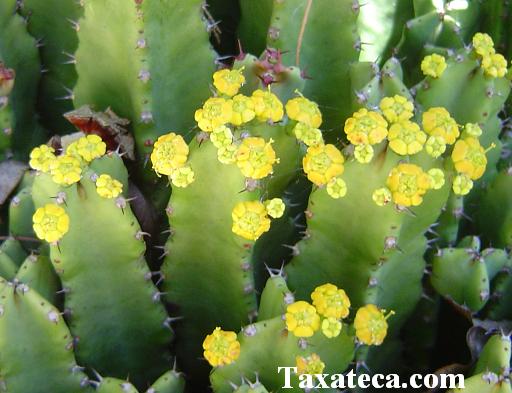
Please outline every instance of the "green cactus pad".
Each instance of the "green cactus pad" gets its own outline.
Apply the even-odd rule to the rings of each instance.
[[[286,330],[284,322],[280,316],[276,318],[246,326],[238,336],[241,346],[240,357],[232,364],[215,369],[210,376],[210,381],[216,393],[232,393],[230,382],[238,383],[242,378],[253,379],[257,377],[270,391],[280,391],[284,383],[284,372],[277,373],[278,367],[295,367],[297,356],[308,356],[315,352],[319,356],[326,366],[323,372],[329,374],[342,373],[353,359],[354,351],[353,339],[344,328],[338,337],[331,339],[326,338],[321,332],[317,332],[314,336],[304,341],[301,347],[302,341]],[[294,389],[285,391],[299,392],[303,390],[298,388],[298,379],[296,375],[292,375],[292,385]]]
[[[342,123],[350,113],[350,105],[351,90],[342,87],[349,85],[349,69],[350,63],[358,59],[360,43],[357,32],[357,8],[352,0],[325,0],[321,2],[305,0],[292,0],[284,1],[274,0],[274,7],[269,29],[267,46],[283,51],[283,64],[293,64],[303,70],[308,78],[304,91],[304,95],[318,103],[323,114],[324,121],[323,128],[332,132],[326,134],[326,139],[332,141],[339,137]]]
[[[186,2],[173,0],[114,3],[96,0],[84,4],[84,17],[80,19],[79,46],[76,53],[78,80],[74,93],[76,106],[90,104],[98,110],[103,110],[110,106],[119,116],[130,119],[140,155],[148,152],[152,142],[161,134],[173,130],[186,136],[193,125],[194,111],[209,94],[208,85],[214,66],[214,56],[210,49],[205,25],[201,19],[202,0],[195,0]]]
[[[70,218],[69,232],[60,240],[58,246],[51,246],[51,258],[55,269],[60,276],[64,288],[70,292],[66,295],[65,306],[71,310],[70,328],[73,334],[81,338],[77,347],[77,356],[82,363],[92,367],[102,374],[125,378],[129,375],[132,382],[137,386],[146,386],[166,369],[166,346],[169,342],[171,334],[165,324],[167,314],[159,299],[159,292],[150,279],[150,274],[144,258],[145,247],[140,228],[123,196],[118,199],[106,199],[99,196],[91,176],[106,173],[123,182],[125,193],[127,189],[126,172],[119,157],[113,154],[96,160],[84,174],[81,182],[66,188],[58,188],[47,175],[38,176],[34,183],[33,191],[36,207],[42,206],[59,192],[64,192],[66,196],[64,207]],[[90,291],[91,286],[95,288],[94,292]]]
[[[14,393],[46,393],[50,391],[55,393],[86,392],[92,391],[87,387],[87,377],[77,365],[73,355],[73,338],[65,324],[59,310],[50,304],[35,291],[23,284],[11,284],[0,278],[0,367],[1,371],[0,384],[4,390]]]
[[[7,0],[0,3],[0,59],[7,67],[15,70],[16,74],[14,88],[9,98],[13,112],[13,120],[11,125],[12,133],[12,148],[18,158],[26,158],[31,147],[41,142],[45,137],[45,131],[36,123],[35,108],[37,97],[37,88],[40,78],[40,65],[35,41],[26,31],[23,18],[16,13],[17,0]]]
[[[62,115],[73,109],[72,98],[72,89],[75,85],[77,76],[75,68],[75,61],[74,54],[78,46],[77,32],[81,28],[78,21],[82,13],[82,8],[76,0],[52,0],[43,2],[36,0],[25,0],[21,3],[20,12],[28,21],[27,26],[29,32],[38,42],[39,51],[43,70],[38,98],[37,108],[44,124],[47,128],[58,134],[73,131],[72,125],[66,121]]]
[[[60,281],[54,270],[50,260],[47,256],[41,255],[30,255],[20,267],[17,272],[16,279],[20,282],[27,285],[32,289],[36,291],[44,298],[52,304],[56,305],[57,292],[60,287]]]
[[[185,386],[185,381],[183,375],[173,370],[170,370],[161,376],[145,393],[183,393]]]

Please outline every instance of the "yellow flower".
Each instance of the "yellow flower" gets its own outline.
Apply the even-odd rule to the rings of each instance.
[[[287,306],[285,317],[286,325],[287,329],[297,337],[311,337],[320,327],[320,318],[315,308],[307,302],[303,301],[297,301]]]
[[[58,242],[69,230],[69,217],[63,208],[55,204],[48,204],[43,207],[38,208],[33,216],[33,228],[38,238],[42,240],[45,240],[50,243]]]
[[[223,164],[232,164],[236,162],[236,157],[238,149],[237,145],[231,144],[230,145],[224,146],[218,149],[217,154],[218,160]]]
[[[100,157],[104,155],[106,151],[106,144],[102,140],[100,136],[92,134],[94,135],[88,135],[80,138],[68,146],[66,151],[68,154],[76,154],[86,162],[90,162],[96,158]]]
[[[225,94],[229,96],[234,96],[245,82],[245,78],[242,73],[243,69],[233,70],[225,69],[217,71],[213,74],[214,85],[218,92]]]
[[[387,135],[387,121],[378,113],[374,111],[369,111],[365,108],[361,108],[357,112],[353,113],[353,116],[347,119],[345,123],[344,130],[347,135],[348,140],[354,145],[358,145],[362,144],[367,145],[379,144]]]
[[[437,158],[443,154],[446,150],[446,142],[444,138],[440,136],[430,136],[427,141],[425,145],[425,147],[427,154],[428,154],[434,158]]]
[[[334,199],[338,199],[343,197],[345,196],[347,192],[347,188],[346,184],[344,180],[338,177],[333,177],[327,184],[326,190],[329,196],[330,196]]]
[[[231,129],[225,126],[220,126],[212,131],[210,135],[210,139],[215,147],[218,148],[222,148],[220,147],[231,145],[233,141],[233,135]]]
[[[421,70],[425,76],[430,76],[433,78],[438,78],[442,75],[445,70],[447,66],[445,57],[437,54],[433,54],[425,57],[421,64]]]
[[[356,330],[356,336],[359,341],[367,345],[381,345],[388,331],[388,324],[387,319],[394,314],[394,311],[390,311],[387,315],[384,315],[385,310],[381,310],[373,304],[368,304],[360,308],[357,312],[354,321],[354,327]]]
[[[356,330],[356,336],[361,343],[368,345],[381,345],[387,334],[388,325],[387,318],[395,313],[391,311],[388,315],[384,315],[384,310],[380,310],[376,305],[369,304],[358,309],[354,321],[354,326]]]
[[[460,195],[466,195],[470,192],[473,187],[473,182],[468,175],[464,174],[458,174],[454,179],[453,183],[452,188],[455,194]]]
[[[383,187],[375,190],[372,195],[372,200],[379,206],[384,206],[388,204],[392,200],[392,196],[391,191],[387,188]]]
[[[264,204],[268,215],[273,218],[279,218],[283,216],[285,209],[285,205],[282,199],[278,198],[273,198],[273,199],[265,201],[265,203]]]
[[[348,316],[351,303],[348,297],[343,289],[338,289],[338,287],[332,284],[328,283],[315,288],[311,295],[311,298],[316,309],[319,314],[327,318],[331,317],[337,319],[344,318]]]
[[[416,123],[415,123],[408,120],[397,123],[395,123],[390,127],[388,135],[389,145],[394,152],[400,155],[413,155],[421,151],[427,139],[427,136]]]
[[[328,144],[326,145],[310,146],[303,160],[303,169],[310,181],[319,186],[325,185],[333,178],[343,173],[344,169],[344,158],[340,151],[333,145]]]
[[[182,136],[172,133],[160,136],[156,142],[155,142],[153,150],[151,154],[151,159],[155,172],[160,175],[161,174],[169,176],[172,174],[173,170],[184,166],[187,160],[189,152],[189,149]]]
[[[486,75],[492,77],[496,78],[500,78],[505,76],[507,72],[507,62],[503,55],[499,54],[492,54],[487,56],[483,57],[482,62],[482,67]]]
[[[334,318],[330,317],[323,320],[321,325],[322,333],[328,338],[334,338],[338,336],[339,336],[342,327],[342,323],[338,320]]]
[[[289,100],[286,105],[286,112],[289,118],[308,125],[313,128],[317,128],[321,125],[322,121],[322,115],[316,103],[307,99],[307,98],[301,96]]]
[[[195,175],[192,169],[188,166],[184,166],[176,169],[172,171],[171,176],[171,180],[173,185],[177,187],[184,188],[191,184],[195,179]]]
[[[357,161],[364,164],[369,163],[373,158],[374,154],[374,150],[372,146],[370,145],[356,145],[354,151],[354,156]]]
[[[467,123],[464,127],[464,132],[469,136],[475,137],[477,138],[481,136],[483,132],[482,131],[481,127],[478,124],[474,123]]]
[[[217,367],[231,364],[232,363],[237,360],[240,354],[240,345],[235,332],[229,331],[223,331],[220,327],[216,327],[210,335],[207,335],[203,342],[204,356],[212,367]]]
[[[480,57],[485,57],[489,55],[495,54],[494,43],[491,37],[488,34],[479,32],[474,35],[472,39],[473,47],[475,51]]]
[[[248,240],[256,240],[264,233],[270,229],[270,220],[267,215],[267,211],[263,203],[259,201],[245,201],[243,202],[239,202],[234,208],[232,212],[232,218],[233,222],[232,231],[236,234]]]
[[[232,111],[231,124],[238,126],[247,123],[254,119],[256,115],[254,108],[254,103],[252,99],[248,97],[241,94],[239,94],[232,98]]]
[[[54,152],[55,152],[53,148],[47,145],[41,145],[33,149],[30,154],[30,159],[29,164],[32,169],[41,171],[46,173],[50,171],[51,164],[56,158]]]
[[[393,97],[384,97],[380,102],[380,108],[385,118],[391,123],[400,122],[400,121],[409,120],[413,115],[414,107],[413,103],[409,101],[406,97],[400,95],[396,95]]]
[[[257,137],[246,137],[242,142],[238,149],[236,157],[237,165],[245,177],[255,179],[260,179],[267,176],[273,172],[273,164],[278,162],[275,152],[272,147],[273,140],[272,139],[267,143],[263,138]]]
[[[102,174],[96,181],[96,188],[97,192],[101,197],[106,198],[116,198],[122,191],[123,187],[122,183],[108,175],[109,174]]]
[[[79,159],[73,156],[65,155],[58,157],[51,162],[50,169],[51,176],[53,181],[58,184],[65,185],[70,185],[75,183],[80,180],[82,171],[81,166]]]
[[[317,374],[322,374],[325,367],[325,365],[320,358],[316,353],[312,353],[311,355],[306,357],[300,356],[296,356],[297,375],[308,374],[312,375]]]
[[[480,144],[477,138],[468,137],[467,138],[458,140],[455,145],[451,156],[456,170],[460,173],[464,173],[469,176],[470,179],[475,180],[479,179],[484,174],[487,163],[487,159],[484,148]]]
[[[304,123],[299,122],[295,125],[294,129],[294,133],[296,137],[299,141],[302,141],[305,145],[309,146],[313,146],[318,145],[324,143],[321,131],[317,128],[312,127]]]
[[[432,168],[427,172],[430,177],[431,181],[431,188],[435,190],[442,188],[445,183],[445,178],[444,173],[441,169],[437,168]]]
[[[431,186],[430,178],[419,166],[412,164],[400,164],[391,170],[387,180],[387,186],[391,192],[394,202],[403,206],[416,206],[421,204],[423,199],[422,197]]]
[[[259,89],[254,91],[251,97],[254,104],[255,111],[257,118],[261,121],[266,121],[270,120],[273,122],[277,122],[281,120],[284,116],[284,112],[283,105],[277,96],[269,91],[264,91]]]
[[[195,115],[195,119],[200,129],[206,132],[210,132],[219,127],[231,121],[232,115],[232,101],[223,98],[213,97],[206,101],[201,109],[196,110]]]
[[[450,145],[454,143],[460,132],[457,124],[446,109],[442,107],[434,107],[423,113],[422,120],[423,127],[425,132],[430,135],[443,137],[446,143]]]

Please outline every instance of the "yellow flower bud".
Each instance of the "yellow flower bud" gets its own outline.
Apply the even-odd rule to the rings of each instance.
[[[421,64],[421,70],[425,76],[430,76],[433,78],[437,78],[441,77],[445,70],[447,66],[445,57],[437,54],[433,54],[425,57]]]
[[[188,166],[184,166],[173,170],[170,177],[173,185],[177,187],[184,188],[193,183],[195,179],[195,175],[192,169]]]
[[[333,338],[338,337],[341,331],[342,327],[342,323],[338,320],[334,318],[330,317],[323,320],[321,326],[322,333],[328,338]]]
[[[370,163],[373,158],[374,154],[374,150],[372,146],[370,145],[356,145],[354,149],[354,156],[356,160],[360,163],[365,164]]]
[[[338,177],[334,177],[336,178],[333,178],[327,183],[326,190],[329,196],[330,196],[334,199],[338,199],[343,197],[345,196],[347,192],[347,188],[346,184],[344,180]]]
[[[285,205],[282,199],[278,198],[273,198],[273,199],[265,201],[265,203],[264,204],[268,215],[273,218],[279,218],[283,216],[285,209]]]
[[[107,199],[116,198],[122,191],[123,187],[122,183],[117,180],[112,178],[109,174],[101,174],[96,181],[96,190],[98,194],[102,197]]]

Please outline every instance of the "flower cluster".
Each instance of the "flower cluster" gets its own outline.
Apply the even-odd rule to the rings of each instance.
[[[86,135],[75,140],[65,147],[61,155],[55,155],[55,149],[47,145],[38,146],[31,151],[29,164],[32,169],[49,174],[53,182],[62,186],[69,186],[80,181],[89,163],[98,158],[102,157],[106,152],[106,145],[98,135]],[[39,239],[52,243],[58,242],[69,230],[70,220],[63,207],[56,204],[48,204],[37,209],[33,217],[33,229]],[[116,198],[122,192],[123,184],[106,173],[94,178],[97,193],[102,197],[107,199]]]
[[[312,304],[305,301],[298,301],[289,305],[286,310],[285,319],[287,330],[297,337],[305,338],[313,336],[320,328],[324,337],[331,338],[339,337],[343,325],[342,320],[349,316],[351,303],[344,290],[330,283],[326,283],[316,288],[311,294]],[[386,315],[373,304],[369,304],[358,309],[355,317],[354,324],[357,339],[361,342],[368,345],[380,345],[387,334],[387,319],[393,312]],[[307,363],[305,359],[302,360]]]
[[[433,78],[437,78],[441,77],[447,66],[445,57],[441,55],[436,54],[432,54],[425,57],[421,64],[421,70],[425,76],[429,76]]]
[[[66,153],[75,157],[79,158],[87,163],[91,162],[91,161],[104,155],[106,151],[106,145],[99,136],[94,134],[92,135],[88,135],[77,140],[68,145],[66,149]]]
[[[232,217],[233,223],[232,228],[232,232],[248,240],[257,240],[261,235],[269,230],[271,221],[270,218],[280,218],[284,214],[285,208],[284,202],[279,198],[275,198],[264,202],[256,201],[245,201],[237,203],[232,211]]]
[[[507,62],[503,55],[496,53],[493,40],[487,33],[477,33],[473,36],[472,43],[474,52],[481,61],[481,66],[485,75],[495,78],[500,78],[505,76],[507,72]]]
[[[186,165],[188,158],[189,148],[181,135],[172,132],[167,134],[160,136],[154,144],[154,147],[150,157],[155,172],[159,175],[165,175],[169,176],[174,186],[179,187],[186,187],[194,181],[194,173],[192,169]]]
[[[245,82],[243,68],[236,70],[223,69],[214,73],[213,79],[216,90],[216,96],[207,99],[203,106],[195,112],[195,119],[199,128],[209,135],[209,139],[217,149],[217,158],[223,164],[236,164],[245,177],[256,180],[263,179],[273,173],[273,166],[280,161],[272,147],[273,139],[268,141],[260,137],[242,136],[237,131],[243,126],[253,121],[274,123],[282,121],[284,114],[284,106],[276,95],[269,90],[255,90],[250,97],[238,92]]]
[[[370,163],[374,155],[372,145],[386,139],[389,148],[399,156],[412,156],[424,150],[431,157],[438,158],[450,148],[451,156],[457,174],[453,181],[452,187],[455,193],[463,195],[471,190],[473,181],[481,177],[485,171],[487,161],[486,152],[477,139],[483,132],[478,124],[468,123],[462,129],[451,116],[447,109],[442,107],[432,107],[422,113],[421,125],[413,121],[414,111],[413,103],[402,96],[396,95],[392,97],[384,97],[379,105],[382,115],[377,112],[361,109],[345,122],[345,130],[347,137],[354,145],[354,157],[359,163]],[[416,164],[400,163],[389,172],[385,187],[375,190],[372,197],[376,205],[383,206],[393,201],[400,206],[416,206],[422,203],[424,194],[430,189],[438,190],[446,183],[443,171],[437,167],[425,172]],[[375,124],[381,124],[380,130]],[[309,180],[315,182],[315,178]],[[316,179],[316,185],[320,180]]]
[[[342,330],[342,320],[349,316],[351,303],[344,290],[330,283],[326,283],[317,287],[311,294],[312,304],[305,301],[297,301],[287,306],[284,318],[287,331],[299,338],[306,338],[311,337],[320,330],[325,337],[330,339],[338,337]],[[386,336],[388,328],[387,319],[395,312],[382,310],[371,303],[358,309],[354,320],[355,336],[359,342],[368,345],[380,345]],[[204,356],[211,366],[218,367],[231,364],[239,358],[241,351],[240,343],[235,332],[223,330],[218,326],[211,334],[207,335],[203,343]],[[308,355],[296,357],[297,374],[320,374],[326,366],[315,352]]]
[[[311,337],[315,332],[321,328],[322,332],[326,337],[331,338],[337,337],[340,333],[342,328],[342,324],[341,320],[347,317],[349,313],[350,301],[348,297],[343,289],[339,289],[333,284],[327,283],[316,288],[311,295],[312,305],[304,301],[298,301],[288,306],[286,311],[285,318],[287,329],[298,337]]]
[[[74,141],[67,146],[63,154],[59,155],[55,155],[55,149],[47,145],[42,145],[35,148],[31,151],[29,164],[32,169],[45,173],[49,173],[56,184],[67,186],[71,185],[80,181],[85,166],[93,160],[102,156],[106,153],[106,145],[98,135],[86,135]]]
[[[322,373],[325,367],[325,365],[320,358],[315,352],[310,355],[305,357],[303,356],[296,356],[296,361],[297,373],[298,375],[307,374],[313,375]]]

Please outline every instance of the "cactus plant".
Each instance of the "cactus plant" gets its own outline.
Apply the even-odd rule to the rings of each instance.
[[[451,362],[465,364],[466,390],[510,392],[511,249],[511,144],[509,112],[511,82],[509,29],[512,8],[509,1],[442,1],[272,0],[141,0],[114,2],[99,0],[5,0],[0,3],[0,169],[0,247],[0,390],[15,393],[38,392],[254,392],[303,391],[306,381],[323,382],[312,374],[426,373]],[[472,358],[441,342],[446,336],[462,342],[467,329]],[[477,346],[472,338],[477,330],[486,333]],[[7,169],[14,162],[16,177]]]

